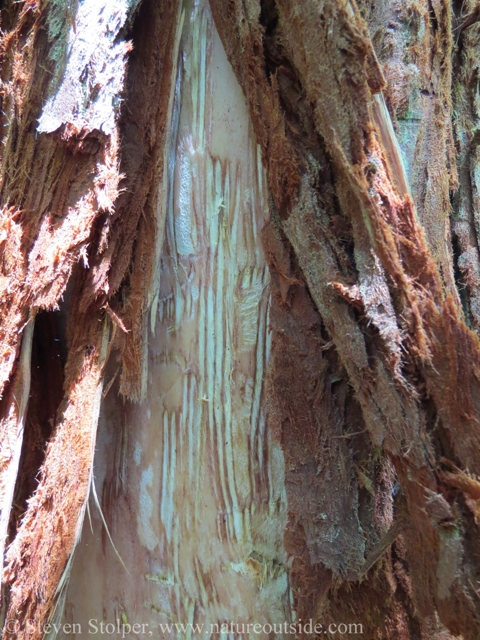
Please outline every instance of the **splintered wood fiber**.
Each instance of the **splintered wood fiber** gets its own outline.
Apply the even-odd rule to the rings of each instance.
[[[420,0],[238,0],[182,3],[178,0],[85,0],[79,3],[27,0],[2,4],[0,110],[0,479],[3,588],[4,639],[37,640],[46,621],[89,617],[91,608],[112,617],[139,610],[153,625],[160,615],[197,621],[302,619],[323,624],[362,624],[364,636],[376,640],[477,640],[480,629],[480,485],[479,200],[477,75],[480,31],[476,4]],[[90,492],[95,446],[101,501],[115,529],[120,555],[136,574],[131,580],[101,533],[79,547],[70,590],[66,590]],[[38,343],[47,333],[38,314],[58,311],[65,325],[60,363],[31,375]],[[41,371],[60,389],[38,410]],[[27,499],[18,487],[17,476],[39,482]],[[41,455],[32,455],[33,434],[45,434]],[[86,587],[93,565],[98,579],[90,593]]]

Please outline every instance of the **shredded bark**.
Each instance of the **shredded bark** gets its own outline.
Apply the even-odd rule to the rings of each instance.
[[[362,623],[366,637],[394,640],[448,638],[450,634],[473,640],[480,629],[479,471],[480,467],[480,344],[476,334],[466,326],[455,283],[463,278],[467,295],[462,294],[466,319],[478,330],[478,256],[476,96],[477,9],[469,2],[452,19],[452,8],[440,2],[385,3],[357,5],[347,0],[210,0],[222,42],[245,94],[268,176],[272,211],[262,239],[272,275],[272,349],[267,407],[285,454],[289,518],[284,545],[292,557],[291,580],[297,618],[327,622]],[[96,429],[105,366],[114,345],[122,361],[120,391],[134,401],[145,397],[147,375],[147,311],[156,294],[165,210],[166,180],[182,3],[145,1],[137,12],[139,2],[85,0],[73,9],[54,0],[5,3],[0,43],[2,133],[0,187],[0,344],[2,545],[10,528],[13,539],[6,556],[4,611],[19,627],[5,627],[3,638],[37,639],[54,612],[80,530],[90,484]],[[63,400],[53,414],[53,427],[35,489],[24,512],[11,509],[30,384],[30,340],[36,313],[57,308],[63,296],[69,297]],[[454,91],[454,105],[463,115],[455,120],[461,195],[455,202],[456,264],[450,248],[450,195],[457,185],[452,136],[452,52],[460,44],[454,63],[462,70]],[[423,114],[415,132],[405,126],[408,110]]]
[[[386,80],[385,97],[408,170],[413,198],[433,257],[437,263],[446,289],[459,305],[459,298],[453,275],[453,261],[450,231],[451,195],[458,185],[457,169],[452,127],[452,60],[455,34],[452,28],[452,9],[449,3],[421,1],[405,2],[397,0],[375,3],[367,1],[358,3],[367,22],[371,38]]]
[[[1,70],[2,134],[0,186],[0,241],[2,245],[0,315],[0,354],[1,434],[2,546],[9,528],[14,538],[6,555],[3,575],[6,618],[15,621],[15,632],[6,624],[3,637],[40,638],[42,626],[53,614],[62,587],[68,579],[69,561],[79,536],[89,490],[104,366],[114,343],[123,353],[122,393],[137,399],[145,392],[146,366],[147,310],[155,291],[163,232],[162,184],[175,77],[177,26],[180,22],[180,3],[163,3],[161,9],[144,2],[142,24],[148,33],[133,33],[138,51],[130,57],[131,69],[126,77],[126,60],[133,47],[127,35],[139,3],[121,0],[85,1],[72,8],[54,0],[47,2],[12,2],[2,9]],[[63,388],[64,399],[50,418],[54,424],[43,432],[47,449],[26,509],[11,509],[26,409],[17,399],[20,387],[29,393],[30,354],[22,365],[19,354],[28,319],[31,333],[36,312],[58,308],[65,294],[68,298],[66,353]],[[32,449],[41,447],[32,430],[43,431],[32,412],[21,458],[28,464],[39,457]],[[25,495],[25,471],[19,475]],[[124,95],[129,107],[121,110]],[[129,154],[134,141],[137,155]]]
[[[466,317],[472,328],[478,332],[480,327],[480,262],[478,240],[480,228],[478,215],[479,199],[478,166],[479,162],[477,124],[479,111],[477,94],[475,88],[478,75],[478,54],[480,43],[480,32],[475,3],[465,2],[460,5],[454,5],[455,12],[454,17],[453,30],[456,47],[453,58],[453,102],[454,116],[453,121],[455,136],[459,182],[459,188],[453,199],[453,227],[456,253],[457,275]]]
[[[77,319],[77,334],[71,342],[75,358],[70,357],[66,370],[66,397],[60,409],[54,435],[48,445],[39,486],[28,502],[28,508],[13,542],[7,552],[4,579],[10,586],[8,608],[3,638],[41,638],[42,626],[52,613],[58,586],[80,533],[90,480],[97,423],[102,387],[101,383],[109,335],[108,322],[104,322],[103,331],[98,331],[99,317],[90,317],[82,321]],[[85,337],[91,338],[91,344],[84,346]]]
[[[322,442],[333,442],[338,435],[330,420],[323,420],[317,427],[317,443],[307,448],[318,478],[314,483],[302,458],[293,452],[289,432],[306,437],[307,429],[294,426],[313,398],[298,389],[312,390],[312,367],[305,359],[306,348],[300,350],[292,379],[284,380],[285,335],[301,334],[308,313],[291,292],[277,297],[281,313],[275,328],[270,376],[275,417],[284,425],[281,438],[293,468],[286,480],[292,517],[286,537],[294,562],[293,575],[298,615],[306,618],[311,612],[353,621],[352,611],[365,623],[368,637],[397,638],[433,638],[441,629],[438,619],[454,634],[473,639],[478,633],[480,619],[475,584],[480,569],[470,532],[475,517],[460,495],[449,490],[439,471],[447,459],[465,472],[479,472],[479,341],[465,325],[453,286],[452,261],[442,249],[448,236],[449,189],[455,181],[455,167],[444,185],[444,161],[428,153],[428,143],[419,157],[441,181],[426,180],[428,188],[419,204],[427,232],[423,230],[410,196],[400,188],[404,175],[398,175],[398,157],[390,152],[398,146],[390,123],[378,123],[377,93],[386,86],[366,25],[354,4],[330,2],[230,2],[228,13],[214,0],[213,11],[224,45],[246,95],[267,169],[274,206],[273,222],[282,250],[266,247],[273,272],[278,271],[278,255],[287,255],[297,263],[326,333],[325,342],[334,344],[341,368],[362,411],[354,431],[366,432],[341,456],[336,445],[327,453]],[[298,514],[311,512],[309,505],[322,500],[322,482],[333,477],[327,463],[315,464],[325,457],[348,474],[337,481],[342,507],[360,479],[365,489],[361,499],[350,501],[348,523],[357,522],[357,539],[366,541],[365,550],[350,537],[356,553],[347,552],[341,539],[332,539],[325,524]],[[395,537],[400,536],[383,559],[376,545],[387,534],[368,505],[373,490],[378,504],[385,504],[373,459],[353,467],[359,445],[376,453],[376,459],[391,464],[399,487],[390,522],[404,522],[383,548],[385,553]],[[442,122],[437,113],[433,134],[442,136],[441,153],[451,154],[448,96],[450,69],[435,58]],[[439,53],[446,56],[451,46],[450,18],[439,6],[430,18]],[[432,235],[434,191],[442,205],[440,237]],[[337,593],[347,582],[364,580],[343,599]],[[289,157],[289,164],[282,164],[288,176],[280,180],[276,159]],[[329,555],[315,556],[312,550],[318,545],[330,547]],[[322,371],[322,345],[317,345],[317,368]],[[346,560],[341,568],[331,561],[336,552]],[[367,513],[366,523],[359,521],[359,512]],[[372,554],[377,563],[369,573]],[[297,491],[304,481],[309,490]],[[297,393],[285,393],[293,385]],[[385,583],[391,586],[385,599]]]

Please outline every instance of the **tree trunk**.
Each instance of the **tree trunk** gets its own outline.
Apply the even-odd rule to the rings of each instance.
[[[477,122],[478,9],[472,0],[460,6],[434,2],[321,0],[195,0],[86,0],[64,4],[56,0],[6,1],[1,11],[1,149],[0,456],[3,638],[35,639],[132,634],[138,637],[336,637],[340,634],[390,640],[477,639],[480,627],[480,480],[480,308]]]

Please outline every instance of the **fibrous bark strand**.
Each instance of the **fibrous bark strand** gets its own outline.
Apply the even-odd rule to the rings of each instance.
[[[246,99],[250,123],[205,4],[168,3],[86,0],[74,6],[30,1],[7,5],[0,48],[3,145],[0,190],[1,287],[0,344],[2,541],[12,533],[5,572],[8,618],[18,620],[18,630],[3,637],[38,638],[41,626],[29,627],[25,620],[46,621],[58,603],[57,585],[67,578],[89,491],[97,420],[107,370],[100,456],[97,465],[104,509],[123,560],[141,576],[138,597],[124,586],[124,570],[106,545],[106,534],[88,539],[116,587],[103,593],[101,578],[81,605],[77,600],[87,575],[77,564],[65,620],[89,619],[91,610],[109,598],[108,616],[145,609],[153,622],[166,615],[196,621],[289,618],[291,597],[298,618],[361,624],[369,638],[477,638],[480,626],[478,525],[480,441],[480,349],[478,331],[477,96],[478,10],[468,1],[460,8],[440,2],[369,2],[289,0],[210,0],[216,27]],[[53,428],[36,489],[24,511],[10,511],[19,459],[28,460],[29,435],[22,450],[21,432],[43,412],[28,409],[30,350],[36,312],[57,308],[69,282],[67,338],[58,378],[64,380],[64,400],[52,402]],[[454,252],[449,237],[453,201]]]
[[[218,2],[212,2],[220,34],[249,103],[254,126],[262,147],[277,215],[275,224],[287,255],[294,256],[308,289],[360,407],[365,431],[374,447],[392,462],[402,493],[393,511],[393,519],[406,519],[399,543],[394,545],[392,557],[381,566],[388,584],[393,585],[386,601],[377,571],[369,579],[381,612],[376,619],[371,609],[363,618],[372,637],[410,637],[416,633],[430,638],[436,615],[455,633],[473,639],[479,624],[476,594],[471,577],[479,574],[469,532],[474,514],[464,507],[464,494],[449,491],[438,472],[446,458],[467,471],[478,469],[478,368],[479,346],[477,337],[465,327],[455,291],[450,258],[441,255],[441,242],[430,236],[425,212],[428,244],[409,195],[401,192],[390,152],[396,141],[384,139],[393,126],[378,127],[375,95],[385,87],[366,26],[353,3],[295,3],[279,0],[270,13],[271,22],[263,25],[260,2],[232,3],[227,13]],[[289,550],[297,556],[296,586],[302,616],[313,610],[360,617],[368,589],[363,581],[344,607],[328,586],[302,603],[302,598],[315,574],[312,533],[293,522],[289,525],[296,542]],[[363,578],[357,554],[346,569],[323,563],[333,574],[334,582]],[[283,396],[284,429],[293,429],[302,403],[292,397],[290,405]],[[359,527],[360,539],[371,528],[377,537],[382,534],[372,511]],[[375,488],[378,470],[371,460],[362,471]],[[273,340],[273,360],[283,341],[285,317]],[[449,70],[447,64],[442,108],[448,120]],[[291,170],[281,179],[276,158],[289,158]],[[278,267],[279,248],[269,253],[271,268],[285,274]],[[343,468],[355,460],[360,444],[349,448]],[[401,586],[404,562],[411,580],[406,593]],[[279,291],[281,305],[293,306],[284,286]],[[444,211],[448,217],[448,183],[443,191]],[[310,455],[319,462],[325,456],[322,446]],[[359,507],[352,501],[349,518],[358,518]],[[356,491],[357,477],[349,473],[350,491]],[[322,424],[328,442],[337,435]],[[310,558],[299,552],[302,537]],[[315,531],[325,545],[323,524]],[[447,119],[442,126],[445,141],[450,125]],[[307,373],[302,388],[313,388]],[[274,385],[279,376],[274,366],[271,373]],[[366,566],[373,539],[365,549]],[[448,18],[439,28],[449,31]],[[330,543],[342,550],[342,540]],[[325,569],[316,575],[325,582]],[[378,503],[384,503],[378,486]],[[339,460],[336,448],[331,458]]]

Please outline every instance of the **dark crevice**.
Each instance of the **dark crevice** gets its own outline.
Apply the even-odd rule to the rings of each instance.
[[[430,21],[432,28],[435,32],[438,31],[439,27],[438,19],[433,5],[433,2],[429,2],[428,5],[428,10]]]
[[[44,461],[48,442],[52,435],[57,417],[57,412],[63,396],[64,368],[66,356],[64,325],[64,310],[50,312],[44,311],[37,313],[32,343],[31,368],[31,385],[28,408],[26,417],[22,449],[11,514],[9,532],[9,542],[15,535],[21,519],[27,508],[27,502],[37,489],[39,471]]]
[[[458,238],[456,234],[452,232],[452,252],[453,256],[454,278],[456,286],[462,306],[465,321],[468,327],[471,327],[470,309],[469,298],[466,284],[461,270],[459,264],[459,260],[462,254],[462,252]]]
[[[279,17],[278,12],[276,5],[275,0],[263,0],[261,3],[260,24],[265,28],[265,34],[267,37],[271,36],[274,32],[277,26]]]

